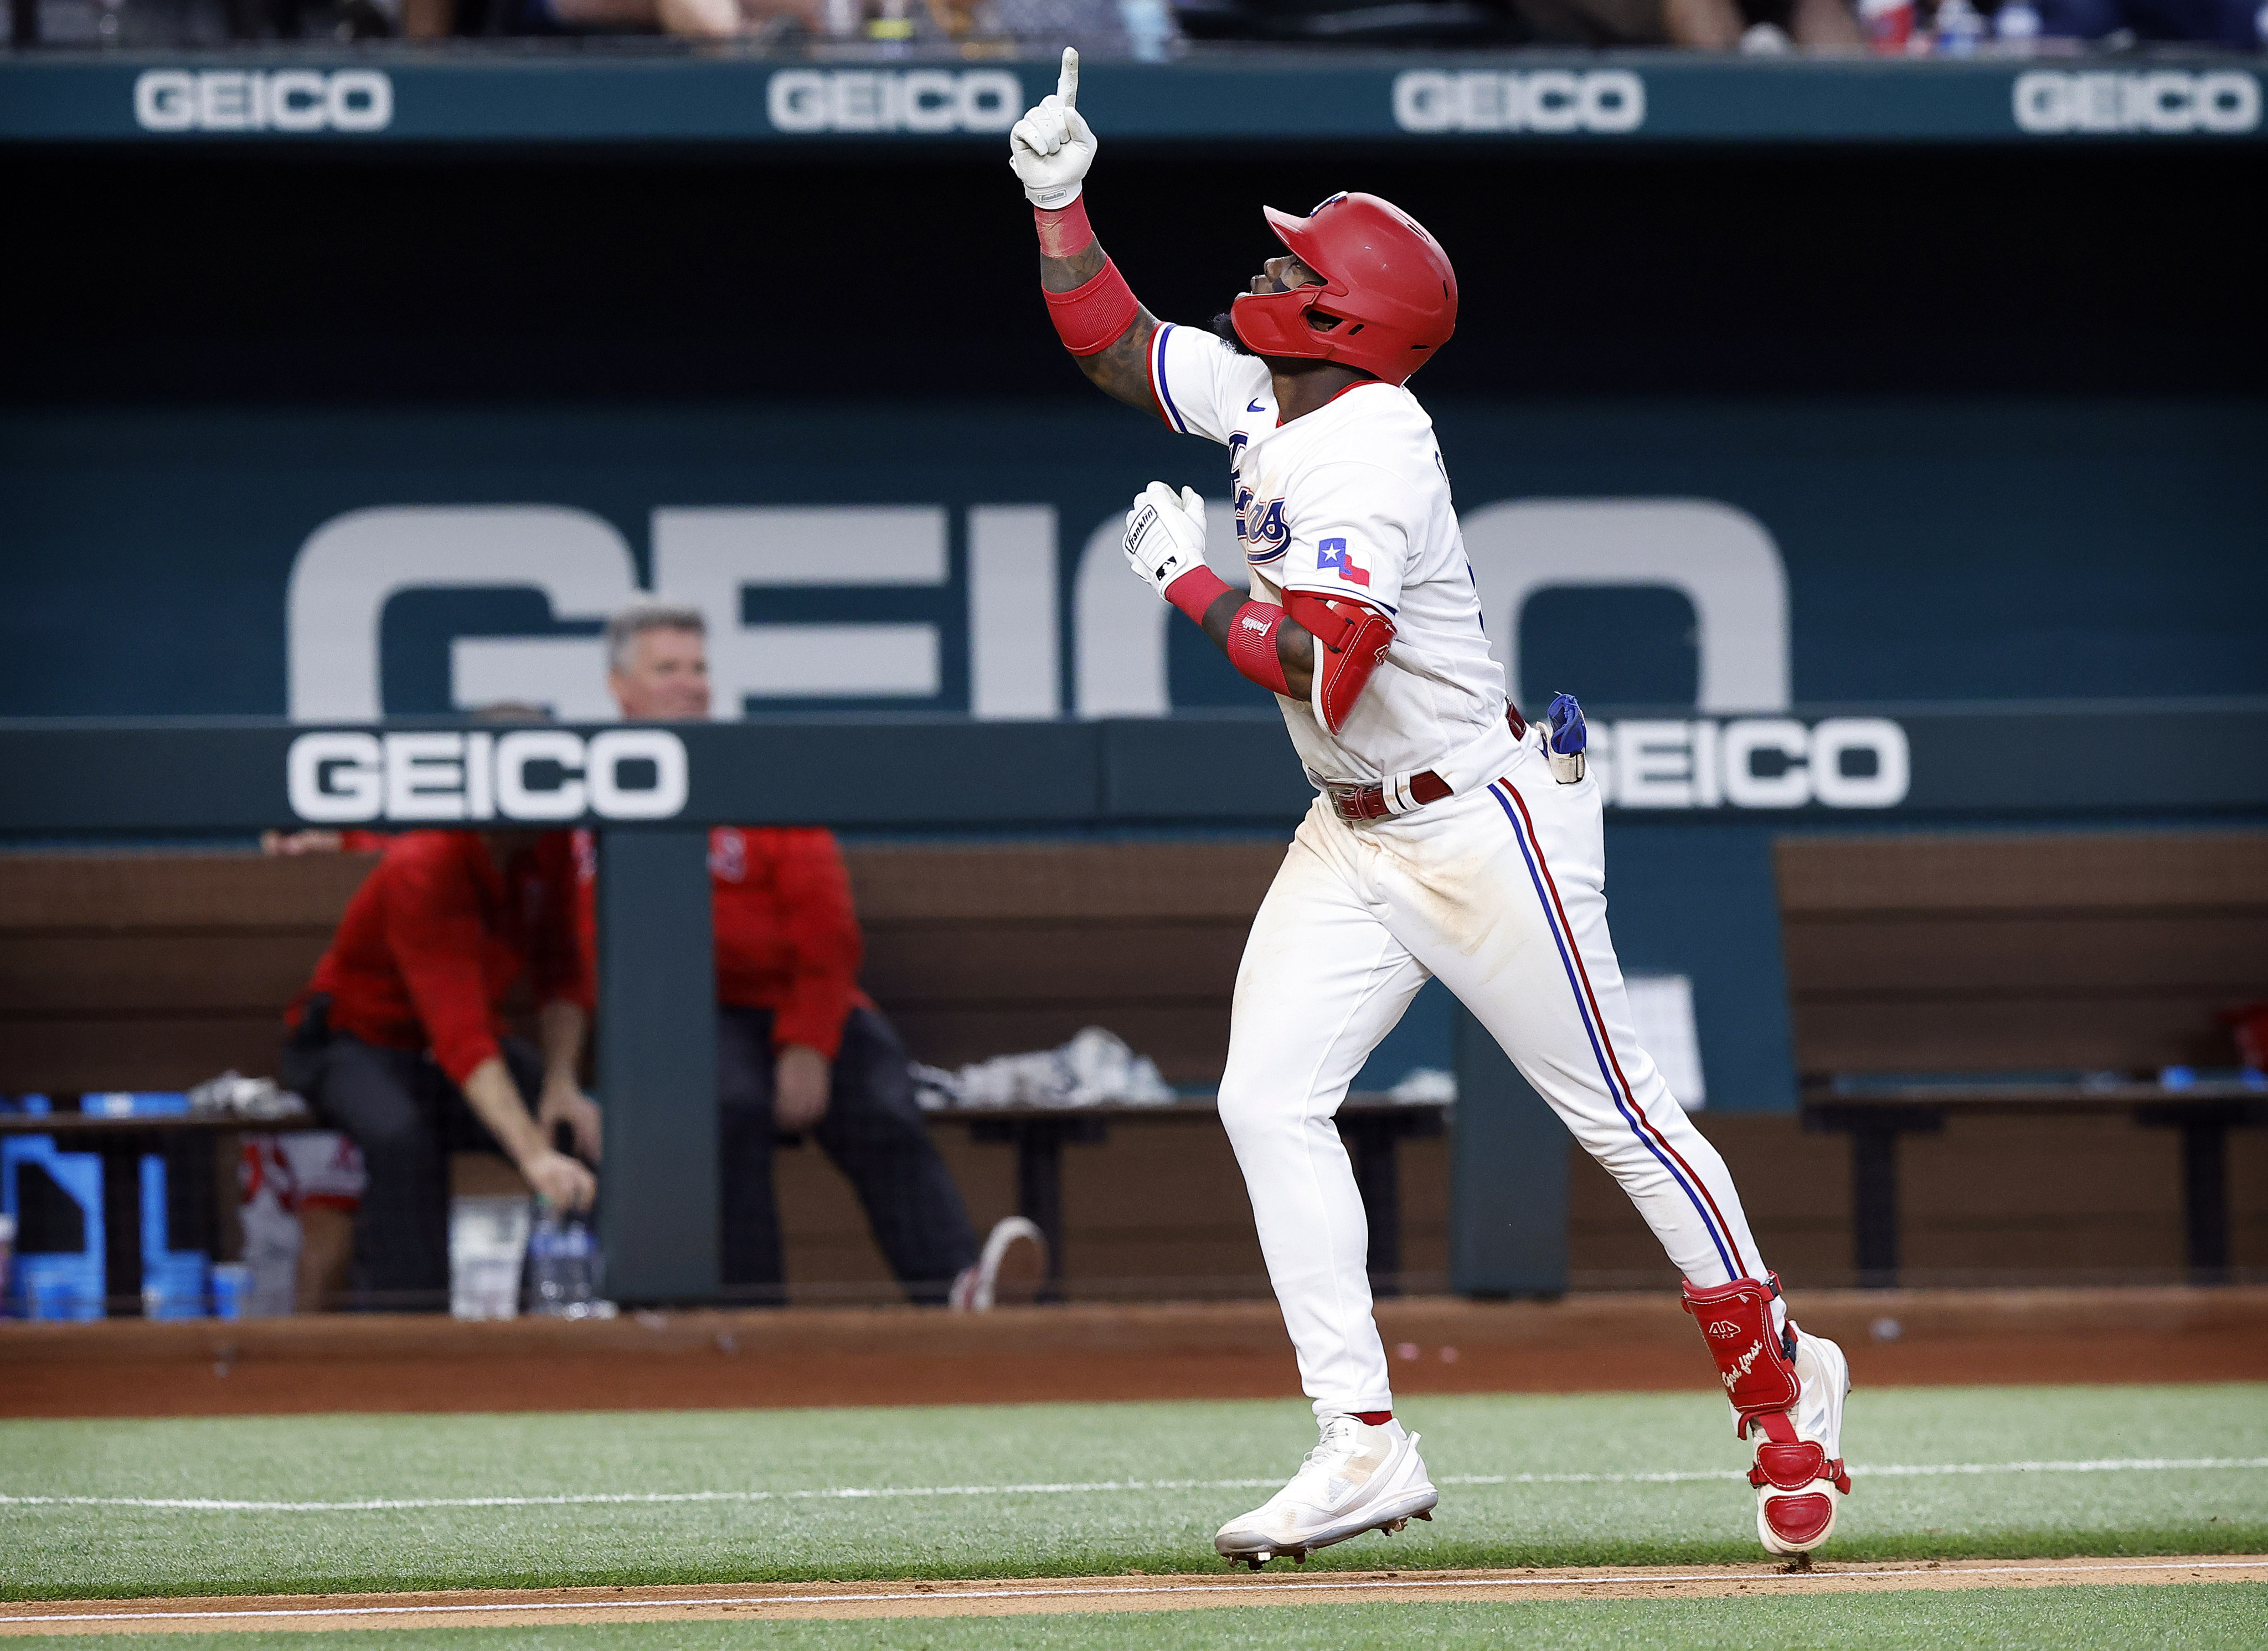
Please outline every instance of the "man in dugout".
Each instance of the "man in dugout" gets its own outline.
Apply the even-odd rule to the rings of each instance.
[[[383,857],[355,895],[310,982],[291,1005],[281,1073],[322,1121],[349,1136],[364,1156],[368,1179],[356,1227],[356,1268],[363,1300],[371,1306],[410,1308],[445,1303],[449,1286],[447,1154],[453,1150],[500,1151],[516,1164],[531,1190],[563,1211],[588,1208],[597,1190],[591,1169],[552,1146],[555,1126],[566,1124],[579,1155],[596,1162],[600,1146],[599,1108],[581,1091],[577,1068],[591,1002],[590,975],[577,931],[574,851],[569,833],[504,829],[412,831],[384,840]],[[540,1049],[506,1034],[501,1009],[524,975],[536,998]]]
[[[916,1100],[908,1055],[895,1031],[855,984],[864,947],[841,851],[826,829],[718,827],[711,834],[710,861],[717,977],[723,1283],[740,1300],[779,1301],[785,1292],[772,1165],[777,1137],[808,1133],[853,1185],[889,1267],[914,1301],[978,1306],[978,1247],[957,1186],[934,1146]],[[664,721],[705,719],[711,710],[703,615],[696,608],[644,599],[615,615],[606,633],[609,689],[626,720]],[[596,860],[588,834],[578,833],[585,936],[593,937]]]

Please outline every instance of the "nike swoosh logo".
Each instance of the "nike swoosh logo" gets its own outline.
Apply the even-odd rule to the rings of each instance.
[[[1256,400],[1248,403],[1247,410],[1250,412],[1258,413],[1265,410],[1262,403]]]

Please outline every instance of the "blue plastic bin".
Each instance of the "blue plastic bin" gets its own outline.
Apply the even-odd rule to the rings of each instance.
[[[18,1219],[17,1250],[11,1284],[11,1308],[24,1317],[90,1320],[105,1316],[106,1277],[101,1160],[93,1153],[59,1153],[51,1136],[28,1136],[0,1139],[0,1210]],[[82,1220],[82,1248],[69,1252],[25,1251],[23,1246],[32,1235],[24,1229],[22,1191],[27,1168],[36,1169],[78,1206]]]

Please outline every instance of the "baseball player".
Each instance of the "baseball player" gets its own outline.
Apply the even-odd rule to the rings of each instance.
[[[1834,1343],[1798,1330],[1757,1249],[1723,1160],[1691,1124],[1636,1037],[1606,920],[1600,797],[1583,768],[1580,708],[1563,695],[1540,727],[1513,708],[1490,647],[1432,426],[1404,383],[1452,335],[1456,278],[1444,250],[1414,219],[1373,195],[1334,195],[1305,217],[1265,211],[1284,248],[1209,329],[1160,323],[1142,307],[1095,238],[1080,191],[1098,144],[1076,106],[1077,55],[1066,50],[1060,85],[1012,129],[1011,163],[1035,210],[1045,302],[1064,343],[1098,388],[1228,450],[1237,529],[1252,573],[1248,598],[1208,570],[1200,497],[1153,482],[1130,511],[1124,545],[1133,570],[1219,645],[1240,673],[1272,691],[1318,795],[1256,918],[1238,974],[1219,1111],[1244,1173],[1270,1277],[1322,1429],[1321,1442],[1280,1493],[1219,1531],[1217,1551],[1255,1566],[1430,1515],[1438,1495],[1394,1405],[1366,1274],[1366,1215],[1333,1117],[1364,1061],[1430,977],[1447,983],[1637,1205],[1675,1263],[1754,1458],[1760,1539],[1773,1554],[1801,1554],[1828,1540],[1848,1478],[1837,1456],[1848,1364]]]

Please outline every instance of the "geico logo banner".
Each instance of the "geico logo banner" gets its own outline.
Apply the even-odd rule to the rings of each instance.
[[[1005,70],[877,71],[795,70],[776,72],[767,83],[767,112],[771,125],[780,132],[1006,132],[1020,114],[1024,98],[1017,76]]]
[[[394,107],[390,77],[377,70],[189,72],[156,69],[139,75],[133,89],[136,124],[149,131],[376,132],[389,125]]]
[[[1397,75],[1391,94],[1396,126],[1410,132],[1629,133],[1640,129],[1646,115],[1646,88],[1638,74],[1624,70],[1546,70],[1527,72],[1411,70]]]
[[[586,740],[568,729],[545,727],[496,732],[310,733],[294,739],[287,755],[288,797],[294,814],[306,822],[333,824],[379,822],[428,824],[485,821],[565,822],[590,814],[620,821],[666,819],[681,813],[688,797],[688,753],[676,733],[652,727],[608,730]]]
[[[1911,785],[1910,743],[1900,724],[1876,718],[1830,718],[1810,726],[1789,718],[1636,720],[1591,724],[1588,765],[1605,803],[1625,808],[1697,808],[1793,809],[1816,803],[1832,808],[1868,809],[1894,807],[1906,800]]]
[[[2015,78],[2013,95],[2014,118],[2021,129],[2032,133],[2183,133],[2236,134],[2256,130],[2262,117],[2260,83],[2252,73],[2233,70],[2202,72],[2164,69],[2145,72],[2028,71]]]

